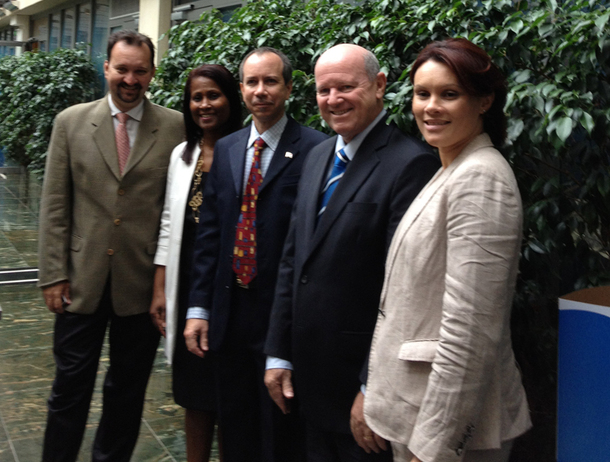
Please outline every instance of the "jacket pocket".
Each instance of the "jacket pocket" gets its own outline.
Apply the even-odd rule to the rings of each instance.
[[[439,341],[433,338],[432,340],[414,340],[403,342],[398,353],[398,359],[402,360],[433,363]]]
[[[354,202],[350,202],[346,204],[345,212],[350,213],[371,214],[375,212],[377,208],[377,203]]]
[[[146,177],[151,178],[163,178],[167,176],[168,167],[167,166],[165,167],[156,167],[145,169],[143,173]]]
[[[287,175],[283,177],[282,177],[280,185],[283,187],[297,186],[299,182],[301,175],[299,174],[294,174],[290,175]]]
[[[71,235],[70,250],[76,252],[80,251],[83,245],[83,238],[77,235]]]

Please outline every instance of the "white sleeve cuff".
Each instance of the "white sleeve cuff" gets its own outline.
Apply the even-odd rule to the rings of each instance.
[[[271,369],[282,369],[293,370],[293,366],[291,362],[283,359],[271,356],[268,356],[266,360],[266,370]]]
[[[187,321],[189,319],[198,319],[209,320],[210,316],[210,312],[208,309],[201,307],[189,307],[187,311],[186,317]]]

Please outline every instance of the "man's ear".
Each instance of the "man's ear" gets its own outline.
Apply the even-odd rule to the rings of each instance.
[[[376,90],[376,94],[377,98],[382,100],[384,96],[387,83],[387,79],[386,75],[382,72],[379,72],[376,77],[375,80]]]

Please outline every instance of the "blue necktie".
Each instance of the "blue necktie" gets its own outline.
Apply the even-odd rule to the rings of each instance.
[[[321,195],[320,206],[317,218],[319,219],[326,209],[326,207],[334,191],[343,175],[350,160],[346,155],[343,149],[336,152],[333,168],[331,174],[320,195]]]

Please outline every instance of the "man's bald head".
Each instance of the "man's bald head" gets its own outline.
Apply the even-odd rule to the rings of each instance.
[[[371,52],[357,45],[351,44],[341,44],[333,47],[322,54],[316,63],[315,70],[317,100],[321,115],[332,128],[348,142],[365,129],[377,116],[383,108],[383,96],[385,91],[386,81],[385,75],[381,73],[378,61]]]
[[[316,63],[316,67],[326,59],[330,60],[335,59],[339,59],[343,56],[348,55],[355,57],[362,56],[364,69],[370,81],[374,80],[380,71],[380,67],[379,62],[373,53],[363,47],[353,44],[340,44],[331,48],[322,54]]]

